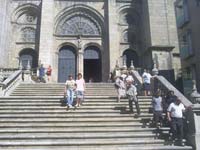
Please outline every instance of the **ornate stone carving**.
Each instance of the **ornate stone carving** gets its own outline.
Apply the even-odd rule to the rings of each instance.
[[[31,23],[35,20],[35,16],[28,14],[26,16],[26,21]]]
[[[81,14],[77,14],[67,19],[62,23],[59,24],[57,28],[57,34],[60,35],[87,35],[100,36],[101,34],[100,28],[98,24],[93,19],[86,15]]]
[[[23,29],[22,28],[21,39],[23,42],[35,42],[35,39],[36,33],[35,29],[28,27]]]

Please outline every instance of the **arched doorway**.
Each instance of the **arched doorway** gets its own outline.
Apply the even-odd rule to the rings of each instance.
[[[101,60],[100,51],[98,47],[94,46],[90,46],[86,48],[84,52],[84,78],[86,81],[87,82],[91,81],[94,82],[101,82],[102,80],[102,71]]]
[[[133,65],[136,67],[139,67],[139,61],[138,56],[136,52],[130,49],[126,50],[123,52],[123,59],[125,59],[127,67],[130,67],[131,65],[131,61],[133,61]]]
[[[71,46],[65,46],[61,48],[59,52],[58,70],[58,82],[61,82],[62,83],[66,81],[69,75],[72,75],[75,79],[76,71],[76,53],[75,48],[74,48]]]
[[[38,64],[38,55],[36,51],[30,48],[29,48],[22,50],[19,54],[19,60],[21,64],[20,64],[22,67],[22,69],[28,69],[29,66],[27,65],[30,65],[31,69],[36,68],[37,68]]]

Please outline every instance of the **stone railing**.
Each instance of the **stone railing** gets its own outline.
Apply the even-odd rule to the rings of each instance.
[[[139,93],[141,93],[139,91],[142,91],[143,83],[142,78],[139,73],[139,72],[135,70],[131,70],[131,72],[135,82],[137,83],[137,88]]]
[[[8,78],[11,74],[20,69],[16,68],[0,68],[0,76],[4,79]]]
[[[0,83],[0,96],[8,96],[12,91],[22,80],[22,72],[23,71],[20,70],[16,71],[8,77],[5,81],[1,82]]]
[[[153,89],[152,90],[154,91],[158,89],[159,89],[166,92],[170,91],[174,91],[175,96],[176,96],[181,99],[186,108],[189,108],[185,113],[184,125],[186,137],[188,144],[192,145],[195,149],[199,150],[200,148],[200,142],[199,144],[200,138],[200,104],[194,104],[188,99],[179,91],[166,79],[162,76],[154,76],[154,77],[152,80],[152,85]]]
[[[169,91],[174,91],[174,95],[181,99],[183,104],[187,107],[191,106],[192,104],[190,100],[189,100],[179,91],[165,78],[162,76],[157,76],[157,75],[153,77],[152,80],[152,89],[153,87],[152,91],[154,91],[158,89],[163,90],[161,91],[165,91],[166,94]]]

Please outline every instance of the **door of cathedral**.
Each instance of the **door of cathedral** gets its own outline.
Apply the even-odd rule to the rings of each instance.
[[[102,76],[101,61],[100,52],[99,48],[98,48],[94,46],[89,46],[91,47],[86,48],[84,52],[84,78],[86,82],[101,82],[102,80]]]
[[[61,82],[62,83],[66,81],[67,80],[69,75],[72,75],[74,79],[75,78],[76,72],[76,56],[75,49],[73,47],[69,46],[65,46],[61,48],[59,54],[58,71],[58,82]]]

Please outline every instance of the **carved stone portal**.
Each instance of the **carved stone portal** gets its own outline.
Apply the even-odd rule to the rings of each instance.
[[[80,15],[76,16],[74,16],[68,19],[63,23],[59,24],[57,32],[58,35],[87,35],[100,36],[100,30],[97,24],[90,18],[86,16]]]

